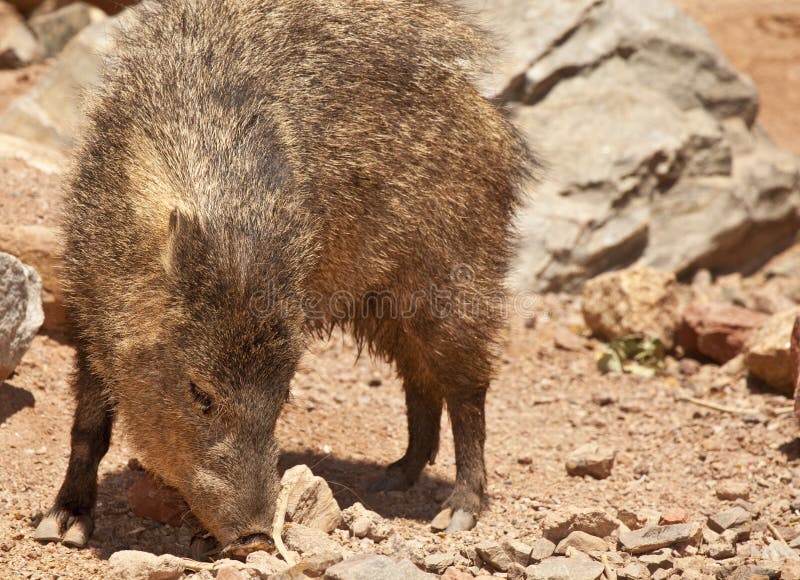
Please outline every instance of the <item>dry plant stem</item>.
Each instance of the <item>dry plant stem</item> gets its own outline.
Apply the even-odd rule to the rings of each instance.
[[[777,529],[771,522],[767,522],[767,526],[769,530],[776,539],[780,542],[784,544],[788,544],[787,543],[780,532]]]
[[[617,580],[617,576],[615,571],[611,569],[607,558],[604,554],[601,559],[604,569],[605,575],[607,580]]]
[[[734,414],[752,414],[757,412],[753,410],[734,408],[721,405],[708,401],[691,397],[686,397],[679,399],[693,404],[714,410]]]
[[[289,486],[282,486],[277,503],[275,516],[273,522],[273,529],[272,531],[274,544],[278,552],[290,566],[294,566],[296,562],[283,543],[282,538],[282,533],[285,522],[285,518],[288,506],[289,496]]]

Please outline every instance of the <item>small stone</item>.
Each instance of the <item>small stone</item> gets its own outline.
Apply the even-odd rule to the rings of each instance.
[[[284,473],[281,483],[282,487],[289,487],[289,500],[287,510],[287,517],[289,521],[325,531],[329,533],[336,529],[341,521],[341,511],[327,483],[322,477],[314,476],[311,470],[305,465],[299,465],[289,469]]]
[[[329,552],[327,553],[318,553],[303,557],[303,562],[305,566],[304,570],[304,574],[313,578],[322,576],[331,567],[342,561],[344,557],[339,553]]]
[[[380,543],[391,535],[393,531],[392,526],[387,522],[377,513],[366,509],[361,503],[357,502],[341,512],[342,522],[354,537],[359,538],[369,538],[375,542]]]
[[[550,557],[554,554],[556,546],[553,542],[545,538],[540,538],[533,542],[529,556],[531,563],[537,563]]]
[[[553,335],[554,343],[556,347],[563,350],[576,352],[584,350],[585,345],[584,340],[573,332],[567,326],[558,326],[554,331]]]
[[[527,544],[518,540],[507,540],[502,543],[503,550],[508,554],[512,561],[517,563],[525,567],[530,563],[530,557],[532,548]]]
[[[647,554],[639,557],[639,561],[647,567],[650,572],[660,569],[671,569],[673,565],[670,548],[659,550],[651,554]]]
[[[706,544],[710,544],[719,541],[721,535],[706,527],[702,530],[701,534],[702,538],[702,542]]]
[[[441,580],[473,580],[473,575],[467,572],[464,572],[454,567],[449,567],[441,577]]]
[[[582,305],[584,318],[587,326],[597,335],[609,340],[635,334],[659,338],[668,348],[672,347],[674,334],[680,319],[680,300],[677,281],[674,274],[647,268],[630,268],[600,275],[587,282],[584,287]]]
[[[663,569],[659,569],[654,572],[651,576],[651,580],[671,580],[672,572],[669,570]]]
[[[716,560],[731,558],[736,555],[736,550],[732,545],[725,542],[714,542],[716,543],[709,544],[706,549],[706,554],[710,557]]]
[[[120,580],[176,580],[182,577],[185,569],[183,563],[179,558],[169,555],[158,556],[145,552],[130,550],[124,550],[113,553],[109,559],[111,577]]]
[[[525,580],[526,576],[525,567],[518,563],[514,562],[509,567],[506,573],[506,577],[510,580]]]
[[[130,509],[137,516],[151,519],[160,523],[178,527],[182,525],[186,519],[186,515],[190,512],[188,505],[178,491],[162,482],[150,473],[146,473],[128,489],[127,495]]]
[[[793,395],[794,382],[791,353],[790,353],[792,329],[799,311],[796,307],[785,312],[773,315],[757,328],[748,341],[746,347],[745,364],[749,372],[771,387],[788,395]]]
[[[603,564],[589,559],[556,557],[545,560],[540,563],[526,567],[526,574],[527,580],[595,580],[603,574],[604,570]]]
[[[619,522],[600,509],[568,507],[548,513],[542,521],[543,536],[553,542],[559,542],[573,531],[582,531],[598,537],[606,537],[619,527]]]
[[[633,554],[638,554],[652,551],[671,546],[678,543],[691,542],[699,538],[700,534],[700,528],[692,524],[676,524],[665,526],[652,526],[629,532],[622,531],[619,535],[619,540],[625,550]]]
[[[746,482],[731,480],[726,480],[718,483],[716,487],[716,494],[719,499],[729,501],[733,501],[739,499],[749,500],[749,486]]]
[[[780,576],[781,580],[800,580],[800,562],[793,560],[787,560],[782,564],[780,572]]]
[[[228,558],[225,558],[214,561],[213,566],[215,571],[225,567],[230,567],[234,568],[238,570],[243,570],[247,568],[247,564],[238,560]]]
[[[745,345],[753,332],[767,317],[763,314],[729,304],[696,302],[689,305],[684,312],[683,320],[676,333],[677,342],[687,354],[695,355],[700,354],[722,364],[726,363],[744,351]]]
[[[738,506],[737,506],[731,509],[718,513],[708,518],[708,526],[713,530],[720,533],[730,528],[739,526],[750,522],[752,518],[751,513]]]
[[[772,541],[768,546],[764,548],[761,555],[762,559],[775,561],[792,560],[800,560],[800,555],[786,544],[784,542],[776,541]]]
[[[441,575],[454,564],[454,557],[449,554],[430,554],[424,557],[424,563],[425,569],[429,572]]]
[[[256,569],[264,575],[276,574],[282,572],[288,567],[287,563],[275,556],[265,551],[256,551],[247,555],[246,560],[247,565]]]
[[[604,540],[581,531],[574,531],[559,543],[554,554],[561,555],[566,554],[568,548],[574,548],[582,552],[587,553],[594,551],[603,552],[608,551],[609,547]]]
[[[475,546],[477,552],[481,559],[488,564],[494,569],[504,573],[513,562],[508,553],[502,548],[500,544],[494,541],[483,541]]]
[[[44,313],[42,307],[42,285],[40,276],[33,268],[24,264],[16,258],[8,254],[0,252],[0,384],[8,378],[24,356],[44,321]]]
[[[644,527],[648,524],[649,514],[639,510],[635,510],[628,508],[620,508],[617,512],[618,519],[630,529],[635,530]],[[656,523],[660,517],[660,514],[657,514]]]
[[[612,471],[616,455],[616,451],[610,448],[598,445],[599,444],[590,443],[581,446],[570,454],[566,461],[566,469],[568,474],[574,476],[589,476],[599,479],[604,479],[610,476]]]
[[[328,534],[321,530],[293,523],[290,523],[285,526],[283,533],[283,539],[287,548],[298,552],[302,555],[310,554],[333,553],[341,550],[340,545],[329,537]]]
[[[432,580],[434,577],[418,569],[411,561],[406,559],[394,560],[386,556],[364,554],[345,560],[329,568],[325,574],[325,580]]]
[[[667,509],[662,512],[659,521],[659,525],[669,525],[682,523],[686,523],[688,519],[688,513],[684,509],[672,507]]]
[[[452,516],[452,510],[446,508],[440,511],[433,519],[430,524],[431,529],[434,531],[444,531],[448,526],[451,520]]]
[[[735,544],[749,540],[751,531],[750,526],[746,525],[728,529],[722,532],[720,536],[723,541],[731,544]]]
[[[642,563],[632,562],[621,568],[616,571],[618,580],[643,580],[649,578],[650,574],[647,568]]]
[[[237,567],[227,565],[216,569],[216,580],[250,580],[250,575]]]

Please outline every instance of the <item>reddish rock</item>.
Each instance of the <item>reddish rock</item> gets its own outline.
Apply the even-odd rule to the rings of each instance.
[[[684,509],[672,507],[673,508],[668,508],[661,513],[659,525],[668,525],[684,523],[688,521],[688,513]]]
[[[568,351],[582,351],[585,347],[585,343],[582,337],[578,336],[567,327],[565,326],[559,326],[554,329],[553,337],[554,343],[557,348]]]
[[[449,567],[441,577],[441,580],[472,580],[473,578],[472,574],[460,570],[454,567]]]
[[[128,499],[130,508],[135,515],[152,519],[161,523],[175,526],[179,526],[189,521],[190,511],[187,505],[178,491],[161,482],[148,473],[131,486],[128,491]]]
[[[676,342],[686,353],[703,355],[723,365],[743,352],[746,344],[753,331],[768,317],[764,314],[728,304],[710,303],[692,303],[685,310],[682,322],[676,334]]]

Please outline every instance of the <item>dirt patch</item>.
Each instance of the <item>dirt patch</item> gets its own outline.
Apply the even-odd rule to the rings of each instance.
[[[364,491],[368,482],[379,475],[384,465],[402,455],[405,442],[404,408],[400,385],[389,367],[361,357],[354,365],[356,350],[350,339],[339,337],[313,347],[294,383],[294,398],[279,424],[279,436],[284,448],[283,467],[305,462],[329,482],[342,508],[359,501],[389,519],[393,527],[422,553],[454,553],[481,540],[515,537],[531,542],[541,536],[541,519],[560,506],[597,507],[612,513],[621,508],[687,511],[690,517],[709,515],[729,505],[714,493],[717,481],[743,481],[752,491],[750,497],[757,520],[753,542],[769,521],[791,539],[800,520],[794,504],[799,477],[797,423],[790,413],[774,414],[788,405],[786,398],[752,389],[744,379],[721,380],[707,373],[683,375],[675,361],[668,376],[652,379],[598,374],[595,361],[602,344],[586,339],[586,348],[577,351],[560,348],[559,335],[579,318],[575,302],[550,296],[539,304],[540,321],[533,330],[521,319],[514,319],[498,378],[488,400],[488,459],[490,504],[474,531],[444,539],[430,532],[427,524],[452,486],[454,471],[452,438],[445,428],[439,462],[427,470],[419,484],[406,493],[371,495]],[[141,475],[127,467],[132,454],[118,435],[102,465],[96,530],[89,550],[77,551],[58,545],[41,546],[30,539],[34,524],[53,499],[66,468],[72,402],[68,391],[73,348],[41,335],[14,377],[0,387],[0,446],[6,453],[0,468],[0,569],[23,574],[56,574],[64,578],[103,577],[110,553],[125,548],[188,556],[190,529],[161,525],[130,514],[125,491]],[[591,441],[617,450],[613,473],[605,480],[567,476],[564,462],[570,451]],[[747,410],[746,415],[723,413],[682,401],[687,396],[701,397],[726,406]],[[358,551],[376,550],[369,539],[347,546]]]
[[[735,67],[748,74],[755,82],[759,89],[762,102],[760,121],[778,143],[800,154],[800,0],[677,0],[678,4],[706,27]]]

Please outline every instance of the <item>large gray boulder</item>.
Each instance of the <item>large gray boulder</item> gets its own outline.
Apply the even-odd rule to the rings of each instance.
[[[720,119],[738,115],[752,124],[758,108],[758,94],[752,82],[732,68],[701,25],[687,16],[671,0],[560,0],[556,1],[502,0],[460,0],[485,28],[494,31],[498,40],[507,47],[495,83],[496,92],[507,100],[533,104],[541,100],[563,80],[589,74],[615,60],[622,60],[642,85],[653,88],[663,93],[684,110],[701,107],[711,111]]]
[[[653,267],[687,277],[702,267],[720,272],[751,271],[794,240],[800,221],[800,163],[795,156],[778,148],[755,123],[759,97],[751,80],[733,70],[703,28],[668,0],[577,0],[530,2],[523,0],[461,0],[503,45],[500,63],[482,90],[508,103],[523,134],[543,159],[542,179],[518,219],[522,241],[512,282],[519,290],[577,290],[586,280],[602,272],[635,264]]]
[[[601,272],[637,263],[687,276],[701,267],[721,271],[750,271],[790,243],[800,225],[800,164],[794,155],[776,147],[759,128],[751,132],[741,118],[720,121],[703,109],[683,110],[659,91],[638,83],[626,65],[615,61],[586,76],[564,80],[535,106],[517,106],[514,113],[519,127],[546,160],[545,178],[518,220],[522,237],[514,283],[524,289],[543,290],[574,289]]]
[[[37,37],[43,48],[47,57],[55,56],[65,47],[68,42],[87,26],[105,19],[106,15],[102,10],[84,2],[79,1],[68,4],[53,11],[35,15],[29,20],[28,25]]]
[[[42,325],[44,320],[41,297],[41,279],[36,271],[9,254],[0,253],[0,383],[8,378],[26,353],[34,337]]]
[[[0,133],[5,133],[68,153],[74,143],[82,122],[82,115],[86,96],[100,83],[100,73],[104,60],[113,54],[114,47],[113,34],[117,28],[126,26],[134,13],[127,11],[118,16],[103,19],[88,26],[68,42],[54,64],[30,91],[16,100],[11,105],[0,117]]]
[[[45,55],[43,49],[29,29],[23,19],[14,7],[3,0],[0,4],[0,68],[16,68],[26,66],[42,59]]]

